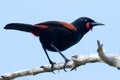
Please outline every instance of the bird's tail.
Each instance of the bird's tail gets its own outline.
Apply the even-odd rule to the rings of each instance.
[[[40,28],[39,28],[34,25],[27,24],[19,23],[9,23],[11,24],[7,24],[4,28],[5,29],[10,29],[17,30],[21,31],[30,32],[36,36],[39,36]]]
[[[30,32],[33,30],[37,30],[37,27],[33,25],[20,23],[9,23],[11,24],[7,24],[4,28],[5,29],[10,29],[17,30],[21,31]]]

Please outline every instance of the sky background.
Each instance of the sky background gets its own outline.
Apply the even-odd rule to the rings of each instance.
[[[60,20],[65,21],[70,23],[76,19],[83,16],[89,17],[93,19],[98,22],[104,23],[106,25],[104,26],[99,26],[94,28],[93,31],[88,32],[82,39],[80,42],[62,53],[70,59],[72,55],[77,55],[81,54],[86,55],[92,53],[96,53],[97,47],[97,42],[95,41],[100,40],[102,44],[103,43],[107,53],[110,54],[110,53],[119,54],[120,50],[120,37],[119,39],[120,31],[120,1],[118,0],[1,0],[0,3],[0,56],[0,75],[3,74],[30,68],[43,65],[48,64],[48,60],[42,48],[38,38],[28,33],[17,31],[12,31],[4,30],[3,28],[6,24],[15,22],[20,23],[25,23],[34,24],[46,21],[53,20]],[[120,71],[115,68],[103,63],[95,63],[91,64],[87,64],[80,67],[75,71],[70,72],[68,68],[68,72],[64,72],[62,69],[59,73],[55,70],[56,74],[50,73],[45,73],[39,74],[35,76],[30,76],[14,79],[17,80],[48,80],[46,79],[53,80],[99,80],[97,79],[104,80],[120,80]],[[62,62],[64,61],[60,56],[58,53],[49,52],[49,54],[52,60],[56,62]]]

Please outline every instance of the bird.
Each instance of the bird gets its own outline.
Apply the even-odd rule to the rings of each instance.
[[[38,37],[42,45],[42,47],[48,59],[50,64],[51,64],[51,70],[53,73],[53,67],[54,69],[55,62],[53,62],[50,58],[48,54],[48,51],[57,52],[62,56],[65,61],[65,65],[64,63],[63,68],[65,72],[66,65],[69,61],[69,59],[65,56],[62,54],[62,50],[63,51],[69,48],[79,42],[83,37],[86,33],[93,29],[94,26],[105,25],[101,23],[99,23],[88,17],[81,17],[77,19],[71,23],[70,23],[63,21],[47,21],[35,24],[18,23],[10,23],[5,26],[4,29],[17,30],[31,33],[37,37]]]

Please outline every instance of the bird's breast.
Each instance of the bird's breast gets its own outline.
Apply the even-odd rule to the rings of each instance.
[[[50,31],[50,33],[43,36],[44,35],[40,36],[40,40],[42,38],[41,42],[43,42],[41,43],[45,45],[43,46],[45,46],[47,50],[56,52],[56,50],[51,47],[51,43],[52,44],[61,51],[63,51],[69,48],[78,42],[79,42],[82,37],[82,36],[77,34],[73,32],[68,32],[64,31],[66,32],[60,32],[56,33],[58,32],[52,33]]]

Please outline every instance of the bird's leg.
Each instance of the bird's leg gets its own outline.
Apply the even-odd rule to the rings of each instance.
[[[56,63],[52,61],[49,56],[47,52],[45,47],[43,45],[43,48],[48,59],[50,64],[51,64],[51,70],[54,74],[53,69],[54,71],[54,64]]]
[[[67,72],[65,69],[66,68],[66,64],[70,61],[67,57],[65,57],[57,47],[52,44],[51,43],[51,47],[52,47],[64,58],[65,62],[64,67],[64,71]]]

